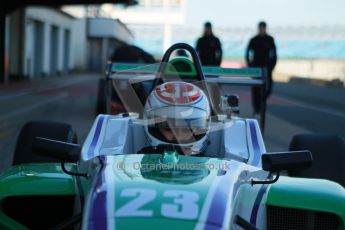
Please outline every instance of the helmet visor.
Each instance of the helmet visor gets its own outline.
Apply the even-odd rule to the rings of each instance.
[[[166,107],[152,110],[147,113],[148,131],[152,135],[158,139],[168,143],[185,144],[192,143],[201,139],[208,132],[209,126],[209,117],[208,112],[198,108],[184,107],[175,106],[173,107]]]

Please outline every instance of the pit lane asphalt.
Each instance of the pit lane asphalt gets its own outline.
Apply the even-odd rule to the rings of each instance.
[[[83,143],[95,117],[95,111],[98,79],[103,75],[93,74],[78,74],[62,77],[53,77],[4,85],[0,85],[0,173],[10,167],[16,142],[20,129],[26,122],[34,120],[49,120],[71,123],[78,133],[79,143]],[[264,137],[267,151],[286,151],[293,135],[304,133],[320,132],[337,134],[345,138],[345,89],[302,84],[282,83],[275,83],[272,96],[268,100],[267,116]],[[232,91],[240,95],[240,102],[241,116],[252,117],[249,91],[236,89]]]
[[[34,120],[47,120],[67,123],[72,124],[78,135],[79,143],[83,143],[95,117],[95,110],[98,79],[103,76],[100,74],[78,74],[62,77],[53,77],[29,81],[9,83],[8,85],[0,85],[0,172],[7,168],[11,165],[17,137],[22,126],[27,122]]]

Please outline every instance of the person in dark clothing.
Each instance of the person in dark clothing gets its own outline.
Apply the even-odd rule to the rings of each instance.
[[[196,50],[200,58],[202,65],[211,66],[218,66],[221,64],[222,58],[222,50],[220,40],[215,36],[214,35],[212,31],[212,26],[210,22],[206,22],[204,26],[204,32],[203,36],[198,39],[196,47]]]
[[[265,68],[267,72],[267,79],[265,99],[269,97],[272,91],[272,87],[273,83],[272,78],[272,72],[276,64],[277,59],[276,48],[273,37],[266,33],[266,23],[261,21],[258,25],[258,35],[257,35],[251,39],[247,48],[245,58],[246,58],[247,66],[252,67],[256,67]],[[252,98],[254,113],[259,113],[261,108],[261,102],[260,100],[261,96],[261,92],[259,87],[252,87]]]

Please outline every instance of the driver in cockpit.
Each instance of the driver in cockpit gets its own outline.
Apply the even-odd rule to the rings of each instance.
[[[145,126],[145,131],[150,144],[150,149],[144,148],[138,152],[144,153],[148,151],[159,151],[167,146],[176,150],[185,155],[203,155],[209,143],[208,137],[210,126],[210,105],[206,95],[201,89],[194,85],[186,82],[173,81],[167,82],[157,86],[151,93],[147,99],[144,110],[144,120],[147,122]]]

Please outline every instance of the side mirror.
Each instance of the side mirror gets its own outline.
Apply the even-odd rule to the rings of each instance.
[[[279,179],[280,171],[287,170],[296,170],[306,168],[311,166],[312,162],[312,156],[311,152],[307,150],[301,151],[295,151],[283,152],[269,153],[263,154],[261,158],[262,160],[262,169],[271,173],[276,173],[275,179],[269,180],[260,181],[252,180],[251,183],[252,185],[257,184],[270,184],[274,183]]]
[[[262,155],[262,166],[263,170],[271,172],[276,172],[284,170],[296,170],[306,168],[311,166],[313,158],[311,152],[307,150],[306,150],[301,151],[280,152],[274,153],[267,153]]]
[[[62,162],[69,162],[73,163],[78,162],[80,156],[81,150],[81,146],[76,144],[59,141],[40,137],[35,137],[35,138],[32,144],[32,152],[35,154],[52,158],[60,160]]]

